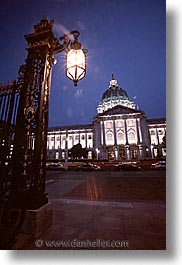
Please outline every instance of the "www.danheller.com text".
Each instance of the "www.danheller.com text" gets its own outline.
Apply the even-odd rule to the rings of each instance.
[[[103,240],[99,239],[93,240],[85,239],[87,240],[78,240],[80,239],[68,240],[45,240],[39,239],[35,241],[35,244],[37,248],[47,247],[48,248],[128,248],[129,246],[129,242],[126,240]]]

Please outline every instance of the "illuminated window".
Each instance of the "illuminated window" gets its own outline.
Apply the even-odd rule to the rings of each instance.
[[[124,133],[121,132],[117,134],[117,140],[118,144],[124,144],[125,136],[124,138]]]
[[[154,156],[157,157],[158,157],[158,149],[154,149]]]
[[[166,156],[166,148],[162,148],[162,156]]]
[[[112,126],[112,122],[106,122],[106,128],[111,128]]]
[[[118,136],[118,141],[122,141],[124,138],[124,134],[123,133],[119,133]]]
[[[59,152],[56,152],[55,155],[55,159],[58,160],[59,158]]]
[[[113,139],[113,134],[112,133],[108,133],[107,136],[107,141],[112,141]]]
[[[124,126],[124,124],[122,120],[120,121],[116,121],[116,123],[115,123],[117,128],[125,127]]]
[[[135,149],[131,151],[131,155],[132,159],[137,159],[138,155],[138,151]]]
[[[113,133],[112,132],[108,132],[106,135],[106,144],[109,145],[113,145],[114,144],[114,140]]]
[[[92,151],[88,151],[88,159],[92,159]]]
[[[128,135],[128,139],[129,143],[135,143],[135,133],[133,132],[129,132]]]
[[[153,130],[151,130],[150,133],[151,135],[155,135],[155,131]]]
[[[158,144],[158,140],[156,136],[156,135],[152,136],[151,137],[151,144]]]
[[[127,126],[132,127],[135,125],[135,120],[127,120]]]
[[[158,134],[160,135],[163,135],[163,130],[158,130]]]

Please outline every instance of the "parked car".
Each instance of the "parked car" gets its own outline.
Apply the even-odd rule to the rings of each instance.
[[[117,166],[116,164],[116,169],[120,171],[140,171],[141,169],[141,167],[137,165],[133,164],[118,164]]]
[[[47,170],[60,170],[65,171],[65,166],[61,164],[57,163],[50,163],[52,164],[48,164],[46,167]]]
[[[159,161],[159,162],[152,164],[151,167],[155,169],[166,169],[166,161]]]
[[[79,165],[77,168],[77,170],[84,171],[97,171],[101,170],[101,167],[94,164],[89,163],[87,164],[86,162],[85,164]]]

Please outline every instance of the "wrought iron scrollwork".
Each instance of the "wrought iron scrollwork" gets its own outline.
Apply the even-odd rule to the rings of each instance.
[[[24,218],[26,209],[37,209],[43,205],[48,201],[45,190],[47,130],[48,126],[48,116],[49,96],[52,68],[55,62],[54,55],[66,49],[70,42],[71,34],[75,37],[79,36],[79,31],[73,31],[59,38],[55,38],[52,29],[54,22],[52,19],[49,23],[45,16],[44,16],[40,23],[34,26],[34,33],[25,36],[28,46],[27,50],[28,54],[25,64],[20,67],[18,74],[17,80],[5,85],[0,85],[0,229],[1,237],[0,246],[5,247],[9,247],[20,228]]]

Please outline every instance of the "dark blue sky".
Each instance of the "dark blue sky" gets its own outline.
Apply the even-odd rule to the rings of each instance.
[[[91,123],[93,118],[96,114],[96,109],[104,91],[107,89],[112,72],[118,81],[119,85],[127,91],[130,98],[136,97],[135,101],[146,114],[150,118],[165,117],[166,113],[165,62],[165,42],[166,38],[165,29],[165,19],[166,13],[164,0],[23,0],[0,0],[0,31],[1,35],[0,48],[0,81],[4,82],[15,79],[20,65],[24,63],[27,55],[24,35],[33,32],[33,26],[38,23],[44,14],[50,19],[54,19],[55,23],[54,32],[57,37],[62,35],[64,30],[70,31],[76,29],[80,31],[80,39],[84,48],[88,48],[87,61],[87,73],[85,78],[78,83],[78,87],[76,89],[71,80],[66,78],[64,69],[65,63],[65,54],[62,53],[56,56],[58,62],[53,69],[50,104],[49,121],[50,126],[58,125]]]

